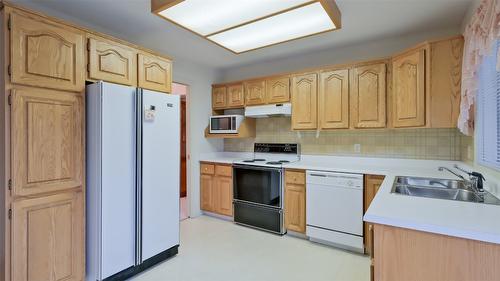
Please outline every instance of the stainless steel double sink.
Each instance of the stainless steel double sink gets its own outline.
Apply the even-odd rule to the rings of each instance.
[[[490,193],[486,191],[480,193],[473,190],[466,181],[458,180],[411,177],[396,177],[391,193],[412,196],[461,201],[478,203],[500,205],[500,199],[499,199]]]

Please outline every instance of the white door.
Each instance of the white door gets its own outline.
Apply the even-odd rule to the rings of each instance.
[[[142,108],[143,112],[142,133],[142,237],[142,262],[174,246],[179,244],[179,230],[180,164],[180,100],[179,96],[145,90],[142,90]]]
[[[101,213],[102,219],[101,225],[102,229],[102,264],[101,275],[102,279],[110,276],[134,265],[135,261],[136,230],[135,217],[135,196],[136,192],[135,173],[136,154],[135,99],[136,88],[107,83],[102,83],[101,99],[102,103],[102,125],[101,129],[102,139],[101,143],[102,147],[102,195],[101,199],[102,209]]]

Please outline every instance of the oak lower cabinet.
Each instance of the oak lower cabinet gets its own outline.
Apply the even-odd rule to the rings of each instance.
[[[285,202],[284,206],[285,216],[285,228],[288,230],[305,234],[306,230],[306,195],[305,170],[287,170],[285,172]]]
[[[105,38],[92,35],[88,35],[88,74],[90,79],[95,80],[102,80],[115,83],[133,86],[137,86],[137,50],[119,43],[109,40]]]
[[[291,82],[291,94],[292,108],[291,125],[293,130],[312,130],[317,128],[317,97],[318,93],[317,88],[317,73],[308,73],[293,76]]]
[[[318,109],[319,129],[342,129],[349,128],[349,69],[341,69],[339,70],[323,71],[320,73],[319,84]]]
[[[367,211],[373,199],[378,191],[384,180],[385,176],[377,175],[365,175],[364,182],[364,214]],[[372,234],[370,230],[371,223],[364,222],[364,236],[365,254],[371,254],[372,250]]]
[[[232,165],[203,162],[200,165],[200,207],[202,210],[227,216],[233,216],[233,190]]]
[[[40,17],[8,8],[6,12],[10,22],[10,59],[11,83],[48,88],[81,92],[85,86],[85,58],[84,54],[85,38],[84,33],[76,29],[56,23]]]
[[[352,127],[356,128],[382,128],[386,127],[386,97],[387,93],[386,82],[386,63],[376,63],[378,64],[373,64],[355,67],[351,70],[352,76],[351,75],[350,103]]]
[[[394,127],[415,127],[424,126],[426,120],[425,116],[426,112],[425,108],[426,96],[425,82],[426,80],[425,73],[426,62],[425,58],[427,49],[421,48],[399,56],[393,59],[393,83],[393,103],[392,114],[393,118],[392,122]]]
[[[172,62],[164,58],[150,54],[144,53],[138,53],[138,87],[155,91],[164,92],[168,93],[172,92]]]
[[[20,200],[12,202],[12,210],[11,223],[12,227],[11,280],[19,281],[46,280],[62,281],[63,280],[80,281],[84,279],[85,270],[84,266],[84,223],[83,192],[68,192],[31,199]]]
[[[499,263],[500,259],[500,245],[437,234],[378,224],[374,224],[374,254],[373,258],[374,270],[373,281],[419,281],[424,280],[455,281],[459,280],[468,281],[476,280],[485,281],[499,281],[500,271]]]
[[[265,80],[255,80],[253,81],[249,81],[244,83],[245,93],[245,105],[249,106],[254,105],[262,105],[266,103],[266,87]]]

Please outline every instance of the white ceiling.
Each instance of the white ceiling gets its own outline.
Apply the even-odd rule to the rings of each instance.
[[[337,31],[310,37],[238,55],[232,53],[180,27],[174,25],[150,13],[150,0],[12,0],[12,2],[70,20],[77,23],[149,48],[173,57],[220,69],[224,69],[251,64],[261,61],[278,59],[310,52],[347,46],[383,38],[389,38],[443,28],[459,28],[466,13],[473,0],[336,0],[342,14],[342,29]]]

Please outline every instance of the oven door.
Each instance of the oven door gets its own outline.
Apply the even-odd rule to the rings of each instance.
[[[243,203],[259,205],[279,209],[282,207],[282,168],[274,168],[245,165],[233,165],[233,186],[234,190],[233,194],[235,203],[241,202]]]

